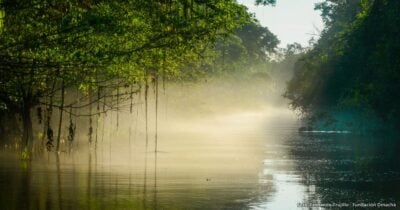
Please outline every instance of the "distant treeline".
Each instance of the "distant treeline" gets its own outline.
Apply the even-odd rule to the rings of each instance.
[[[293,108],[301,110],[313,125],[319,126],[354,129],[359,131],[384,128],[394,130],[400,129],[400,4],[399,0],[327,0],[316,5],[316,9],[321,11],[325,26],[320,38],[311,49],[304,53],[295,65],[294,76],[288,85],[286,95],[291,101]]]

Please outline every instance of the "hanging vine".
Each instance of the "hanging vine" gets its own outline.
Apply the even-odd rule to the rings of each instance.
[[[68,136],[67,138],[70,143],[72,143],[74,141],[76,130],[76,125],[77,124],[73,123],[72,116],[72,108],[70,108],[70,114],[69,118],[70,118],[68,129]]]
[[[133,85],[130,85],[130,112],[132,115],[133,103]]]
[[[40,106],[38,106],[36,110],[37,112],[38,123],[41,124],[42,124],[43,116],[42,107]]]
[[[60,110],[59,123],[58,131],[57,136],[57,145],[56,150],[59,151],[60,149],[61,143],[60,138],[61,140],[61,135],[62,127],[64,107],[64,100],[65,90],[64,79],[62,79],[61,88],[61,102],[59,110]]]
[[[87,140],[89,140],[89,144],[91,144],[93,139],[92,135],[93,133],[93,127],[92,122],[93,124],[92,117],[92,88],[90,85],[89,90],[89,130],[88,135],[89,139]]]
[[[158,87],[158,76],[155,76],[155,82],[154,80],[155,86],[154,88],[155,92],[155,153],[157,153],[158,141],[158,90],[159,92]]]
[[[147,74],[146,73],[145,84],[145,125],[146,141],[146,150],[147,152],[148,144],[148,93],[149,87]]]
[[[54,141],[53,132],[52,128],[51,127],[52,106],[52,99],[53,97],[51,96],[49,105],[47,109],[47,115],[46,124],[47,129],[46,133],[47,137],[46,147],[48,151],[51,151],[54,146],[53,141]]]
[[[54,141],[53,130],[51,127],[51,120],[53,108],[53,95],[50,95],[49,103],[47,107],[47,111],[46,128],[47,126],[46,134],[47,138],[46,147],[48,151],[51,151],[54,146],[53,141]],[[54,93],[55,85],[55,79],[52,84],[52,93]]]
[[[119,85],[120,81],[119,75],[118,73],[117,93],[117,100],[116,98],[117,102],[116,100],[117,105],[116,110],[117,108],[117,130],[119,126],[119,107],[120,91],[120,83]]]

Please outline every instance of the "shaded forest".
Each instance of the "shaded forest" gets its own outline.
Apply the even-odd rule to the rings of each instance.
[[[399,23],[400,2],[393,0],[382,0],[332,1],[328,0],[316,5],[316,9],[321,11],[325,26],[318,41],[313,44],[310,49],[301,56],[294,66],[294,78],[289,82],[285,96],[291,100],[291,107],[300,110],[313,126],[329,128],[346,129],[363,133],[382,130],[392,131],[399,130],[400,122],[399,95],[400,75],[399,56],[400,44],[398,36],[400,30]]]
[[[24,149],[23,154],[27,158],[34,142],[46,146],[47,150],[59,151],[61,138],[72,142],[76,134],[76,126],[86,126],[89,144],[95,140],[93,134],[99,117],[109,111],[119,111],[128,105],[130,112],[137,103],[145,103],[145,111],[147,116],[149,91],[155,91],[156,105],[159,91],[169,81],[189,81],[207,77],[209,75],[228,75],[243,68],[262,69],[268,60],[266,54],[274,52],[279,41],[266,27],[261,26],[247,8],[234,1],[199,1],[195,0],[161,1],[41,1],[24,0],[14,1],[2,0],[0,10],[1,17],[0,32],[0,85],[1,137],[5,142],[14,141]],[[254,2],[260,5],[274,4],[273,0]],[[76,118],[87,121],[84,125],[76,125]],[[68,129],[68,137],[61,136],[64,129]]]

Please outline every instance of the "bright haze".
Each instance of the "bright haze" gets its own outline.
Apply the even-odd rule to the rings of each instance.
[[[318,38],[319,32],[323,27],[323,23],[319,11],[314,10],[315,3],[321,2],[321,0],[277,0],[276,5],[274,6],[255,6],[254,0],[238,0],[238,2],[248,7],[249,11],[255,14],[257,19],[260,21],[261,25],[268,27],[270,31],[277,35],[278,38],[281,42],[279,47],[284,47],[288,44],[295,42],[297,42],[304,46],[308,45],[308,41],[313,37]]]

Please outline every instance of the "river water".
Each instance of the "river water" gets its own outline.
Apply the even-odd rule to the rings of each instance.
[[[179,120],[160,124],[158,135],[158,152],[154,153],[154,140],[153,131],[149,137],[146,151],[145,133],[139,131],[129,132],[134,137],[127,142],[126,133],[122,137],[118,134],[127,130],[123,128],[105,134],[102,138],[114,140],[112,144],[103,139],[97,146],[87,150],[65,150],[58,155],[49,152],[30,161],[21,161],[5,149],[1,154],[0,171],[0,209],[251,209],[326,209],[317,205],[347,205],[351,209],[355,205],[399,205],[400,195],[400,177],[399,156],[394,148],[399,148],[393,140],[385,137],[353,135],[349,133],[298,133],[300,123],[292,112],[285,110],[276,110],[269,107],[252,111],[241,111],[190,120]],[[78,139],[80,146],[84,145],[83,140]]]

